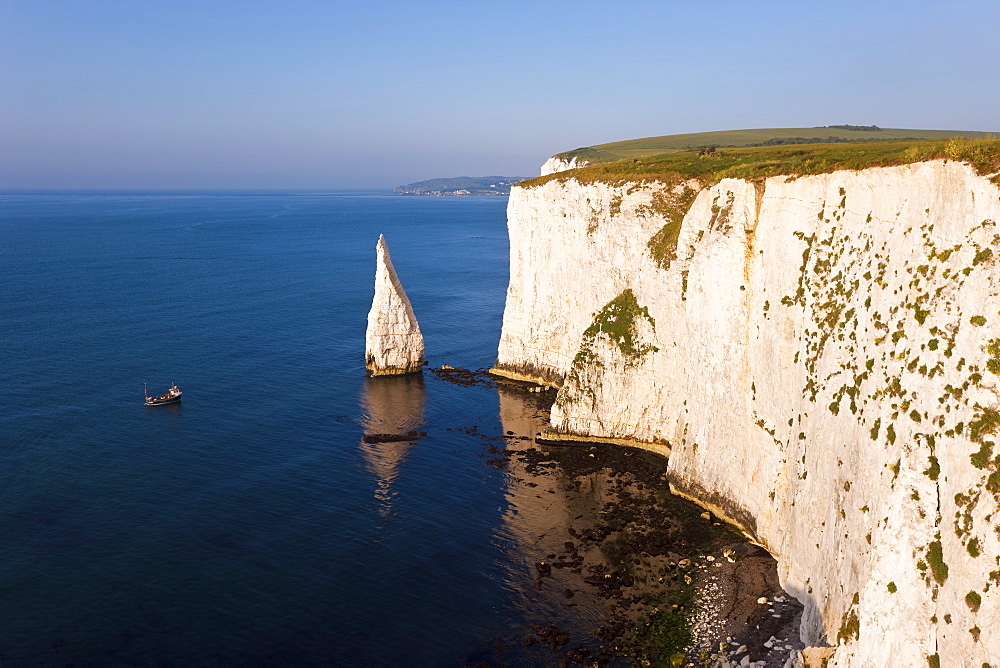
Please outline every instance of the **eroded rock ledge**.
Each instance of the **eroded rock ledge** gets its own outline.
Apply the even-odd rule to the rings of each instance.
[[[678,491],[712,504],[741,524],[778,559],[782,585],[805,605],[801,631],[806,644],[837,646],[829,665],[925,665],[936,656],[943,665],[1000,664],[1000,635],[989,631],[1000,613],[1000,453],[994,446],[1000,406],[1000,188],[965,164],[938,160],[910,165],[749,182],[730,178],[705,188],[695,183],[579,183],[571,178],[513,190],[508,210],[511,245],[511,278],[496,369],[559,388],[550,429],[567,437],[596,437],[670,446],[669,474]]]

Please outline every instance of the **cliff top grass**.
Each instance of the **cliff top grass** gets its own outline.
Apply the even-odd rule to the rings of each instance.
[[[801,176],[839,171],[903,165],[937,159],[946,159],[970,163],[980,174],[989,175],[1000,171],[1000,137],[967,138],[954,137],[950,139],[908,140],[882,142],[810,144],[681,151],[603,162],[535,178],[516,186],[530,188],[555,180],[566,181],[573,179],[582,183],[598,182],[613,185],[653,182],[677,183],[694,178],[704,185],[711,185],[725,178],[756,180],[774,176]],[[1000,187],[1000,175],[992,179]]]
[[[988,132],[880,128],[876,126],[835,125],[807,128],[770,128],[733,130],[680,134],[626,140],[579,148],[561,153],[554,156],[568,161],[574,157],[594,163],[609,162],[626,158],[635,158],[669,152],[701,149],[713,146],[719,148],[849,142],[948,139],[956,137],[981,138],[989,136]]]

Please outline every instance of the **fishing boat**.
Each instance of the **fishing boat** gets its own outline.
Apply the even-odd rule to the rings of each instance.
[[[155,396],[150,396],[144,383],[145,406],[155,406],[176,403],[181,400],[182,392],[176,385],[172,385],[169,389],[166,394]]]

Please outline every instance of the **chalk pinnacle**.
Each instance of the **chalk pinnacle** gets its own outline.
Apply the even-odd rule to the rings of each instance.
[[[370,375],[396,375],[419,372],[424,364],[424,345],[422,335],[411,305],[401,285],[393,266],[384,236],[380,235],[376,250],[377,256],[374,299],[369,313],[366,334],[366,367]]]

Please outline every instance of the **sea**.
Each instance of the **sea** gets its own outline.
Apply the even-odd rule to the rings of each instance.
[[[551,593],[539,589],[532,555],[526,553],[523,499],[503,466],[490,466],[487,442],[514,429],[533,430],[538,407],[485,383],[453,383],[430,372],[404,379],[366,379],[363,336],[373,293],[376,242],[383,233],[423,331],[429,365],[484,370],[495,361],[508,276],[505,197],[403,197],[384,192],[28,192],[0,192],[0,666],[231,665],[462,666],[500,658],[514,665],[548,661],[519,642],[526,628],[558,605]],[[146,408],[143,393],[162,394],[173,383],[184,391],[181,404]],[[364,434],[413,431],[423,435],[408,442],[367,443]],[[569,634],[592,623],[585,603],[564,616]]]

